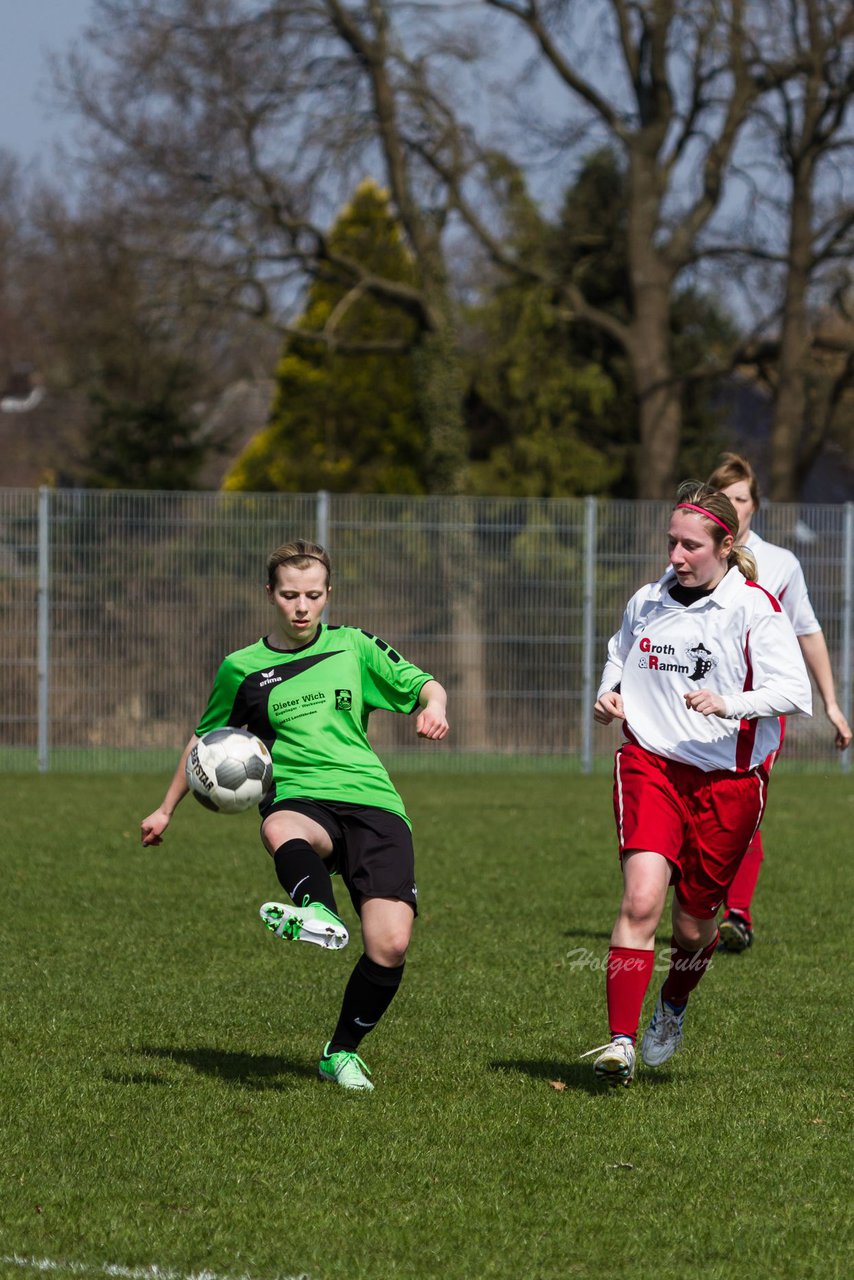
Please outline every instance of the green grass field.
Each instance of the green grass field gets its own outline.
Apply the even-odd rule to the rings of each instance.
[[[691,1002],[684,1051],[658,1073],[642,1070],[633,1088],[605,1092],[578,1056],[606,1039],[603,964],[620,888],[607,777],[401,776],[416,834],[421,912],[402,990],[383,1025],[363,1045],[377,1091],[354,1097],[317,1081],[314,1070],[359,944],[340,954],[279,942],[261,928],[256,907],[279,890],[251,815],[223,819],[186,801],[160,849],[142,850],[136,830],[166,786],[158,776],[7,778],[2,818],[2,1057],[0,1061],[0,1277],[17,1280],[42,1275],[162,1280],[307,1277],[311,1280],[564,1280],[568,1277],[824,1278],[850,1275],[850,1023],[847,1012],[854,779],[846,776],[775,778],[764,831],[768,858],[757,899],[757,946],[742,957],[718,957]]]

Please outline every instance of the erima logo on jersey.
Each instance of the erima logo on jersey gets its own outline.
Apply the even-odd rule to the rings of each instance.
[[[268,671],[259,672],[262,678],[259,687],[263,688],[268,685],[277,684],[281,682],[283,678],[282,674],[275,675],[275,668]]]

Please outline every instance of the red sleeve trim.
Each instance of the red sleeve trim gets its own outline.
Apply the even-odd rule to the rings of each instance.
[[[751,766],[751,762],[758,723],[756,719],[741,719],[736,742],[736,768],[741,771],[748,770]],[[753,689],[752,681],[753,673],[749,647],[750,631],[745,638],[744,653],[746,664],[746,673],[742,691],[749,691]],[[779,611],[779,606],[772,596],[765,593]],[[748,585],[755,586],[759,585],[748,581]]]
[[[748,579],[746,581],[746,585],[757,589],[763,592],[770,602],[775,612],[782,612],[781,606],[778,600],[774,596],[758,583]]]

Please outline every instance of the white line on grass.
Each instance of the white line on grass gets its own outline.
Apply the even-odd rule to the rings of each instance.
[[[117,1280],[260,1280],[246,1273],[236,1276],[229,1276],[206,1269],[189,1273],[180,1272],[155,1265],[149,1267],[131,1268],[113,1264],[91,1264],[14,1255],[0,1256],[0,1264],[30,1269],[43,1273],[68,1273],[79,1276],[102,1276]],[[307,1274],[303,1273],[298,1276],[283,1277],[278,1275],[274,1280],[311,1280]]]

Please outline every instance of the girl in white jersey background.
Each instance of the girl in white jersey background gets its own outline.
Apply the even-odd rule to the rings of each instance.
[[[834,745],[844,751],[852,741],[851,729],[837,701],[828,649],[821,626],[812,608],[800,563],[792,552],[762,539],[751,528],[752,518],[761,506],[757,478],[749,461],[736,453],[725,453],[708,481],[709,487],[720,490],[731,500],[739,519],[737,541],[747,547],[756,561],[758,582],[777,599],[792,623],[805,663],[822,699],[826,716],[834,731]],[[741,864],[728,894],[720,927],[722,950],[741,953],[753,943],[752,903],[764,855],[761,833],[757,832]]]
[[[752,581],[756,567],[748,552],[735,544],[739,520],[728,497],[691,481],[681,487],[668,530],[670,568],[659,581],[643,587],[629,600],[620,630],[612,637],[593,715],[599,724],[623,721],[625,740],[616,753],[614,801],[624,885],[609,952],[605,985],[611,1041],[596,1051],[595,1074],[610,1083],[630,1083],[635,1069],[635,1045],[642,1005],[653,972],[655,932],[673,884],[671,964],[642,1043],[643,1062],[656,1068],[669,1060],[681,1043],[687,1000],[706,970],[718,939],[716,916],[740,862],[761,820],[766,798],[766,759],[779,747],[781,714],[811,713],[810,684],[792,626],[775,599]]]

